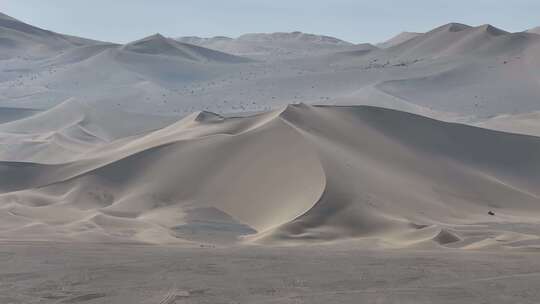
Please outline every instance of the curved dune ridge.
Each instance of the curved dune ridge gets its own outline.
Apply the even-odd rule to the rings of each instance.
[[[239,118],[227,118],[208,112],[197,112],[158,130],[105,141],[89,153],[79,154],[67,162],[42,163],[0,161],[0,239],[100,242],[187,243],[250,243],[276,245],[353,240],[389,247],[438,246],[471,249],[490,247],[520,248],[540,245],[534,229],[540,210],[540,138],[499,132],[457,124],[446,123],[403,112],[367,106],[338,107],[308,106],[300,103],[275,111]]]

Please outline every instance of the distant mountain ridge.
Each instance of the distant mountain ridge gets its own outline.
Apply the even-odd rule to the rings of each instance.
[[[307,53],[315,53],[329,51],[343,51],[348,50],[354,46],[354,44],[334,37],[329,36],[312,34],[295,31],[296,32],[251,33],[242,35],[237,38],[233,38],[220,36],[210,38],[194,37],[182,37],[176,38],[177,41],[194,44],[212,49],[237,55],[260,58],[287,57],[295,57],[303,55]]]
[[[188,43],[200,44],[218,41],[245,40],[243,41],[264,41],[287,40],[298,40],[312,43],[331,44],[335,44],[352,45],[352,43],[330,36],[305,33],[298,31],[286,32],[262,33],[250,33],[244,34],[236,38],[221,36],[209,37],[187,36],[175,38],[175,40]]]
[[[238,40],[257,41],[263,41],[286,40],[295,40],[307,42],[312,43],[329,44],[346,45],[352,45],[352,43],[333,37],[329,36],[312,34],[308,33],[304,33],[299,31],[293,32],[286,32],[264,33],[255,33],[245,34],[237,38]]]

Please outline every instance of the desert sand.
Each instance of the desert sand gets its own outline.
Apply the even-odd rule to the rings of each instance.
[[[0,257],[0,303],[356,303],[364,301],[376,303],[538,303],[540,224],[540,37],[534,30],[512,33],[487,25],[446,24],[424,33],[405,32],[385,42],[355,44],[331,37],[300,32],[247,34],[236,38],[167,37],[157,34],[126,44],[103,42],[50,32],[0,13]]]
[[[538,236],[525,231],[497,231],[496,227],[518,223],[524,226],[535,227],[540,191],[540,141],[538,137],[504,133],[457,124],[446,123],[399,111],[366,106],[311,106],[300,104],[253,116],[225,118],[209,112],[195,113],[156,131],[111,140],[114,129],[94,131],[93,124],[83,125],[69,122],[70,129],[45,132],[46,147],[14,146],[28,153],[36,151],[39,161],[6,160],[0,163],[1,218],[7,229],[0,233],[0,237],[6,239],[116,242],[117,241],[162,244],[189,242],[224,242],[293,244],[361,238],[383,247],[408,247],[438,245],[465,248],[498,247],[511,248],[536,247]],[[33,124],[33,118],[19,120],[18,130],[24,130],[22,123]]]
[[[4,244],[0,250],[1,270],[0,302],[5,303],[101,303],[114,304],[137,303],[313,303],[441,303],[445,304],[464,303],[505,303],[514,302],[536,304],[539,296],[538,286],[540,267],[537,253],[469,251],[427,251],[406,249],[377,251],[353,246],[325,246],[317,245],[294,247],[192,248],[118,244],[114,246],[98,244]]]

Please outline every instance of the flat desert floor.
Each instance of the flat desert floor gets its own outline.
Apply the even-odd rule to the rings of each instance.
[[[219,248],[189,248],[156,246],[34,243],[3,243],[0,250],[0,303],[7,303],[201,303],[475,303],[537,303],[540,296],[540,261],[536,252],[493,252],[450,250],[371,250],[343,244],[273,248],[254,246]]]

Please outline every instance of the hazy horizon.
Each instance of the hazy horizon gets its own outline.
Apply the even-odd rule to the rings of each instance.
[[[540,11],[540,2],[531,0],[520,0],[509,3],[495,3],[485,0],[468,1],[458,0],[445,4],[424,0],[417,0],[404,3],[393,3],[389,0],[375,1],[356,1],[350,0],[326,1],[272,1],[266,0],[255,3],[245,0],[230,1],[226,3],[207,0],[201,1],[183,1],[161,0],[158,5],[141,0],[106,2],[102,0],[85,3],[63,0],[56,0],[54,5],[49,2],[33,0],[4,0],[1,12],[28,23],[50,30],[67,34],[106,41],[123,43],[135,40],[156,33],[171,37],[188,36],[199,36],[203,37],[222,36],[236,37],[246,33],[259,32],[286,32],[299,31],[331,36],[356,43],[368,42],[373,43],[381,42],[403,31],[424,32],[445,23],[458,22],[473,25],[490,24],[512,32],[522,31],[540,25],[534,13]]]

